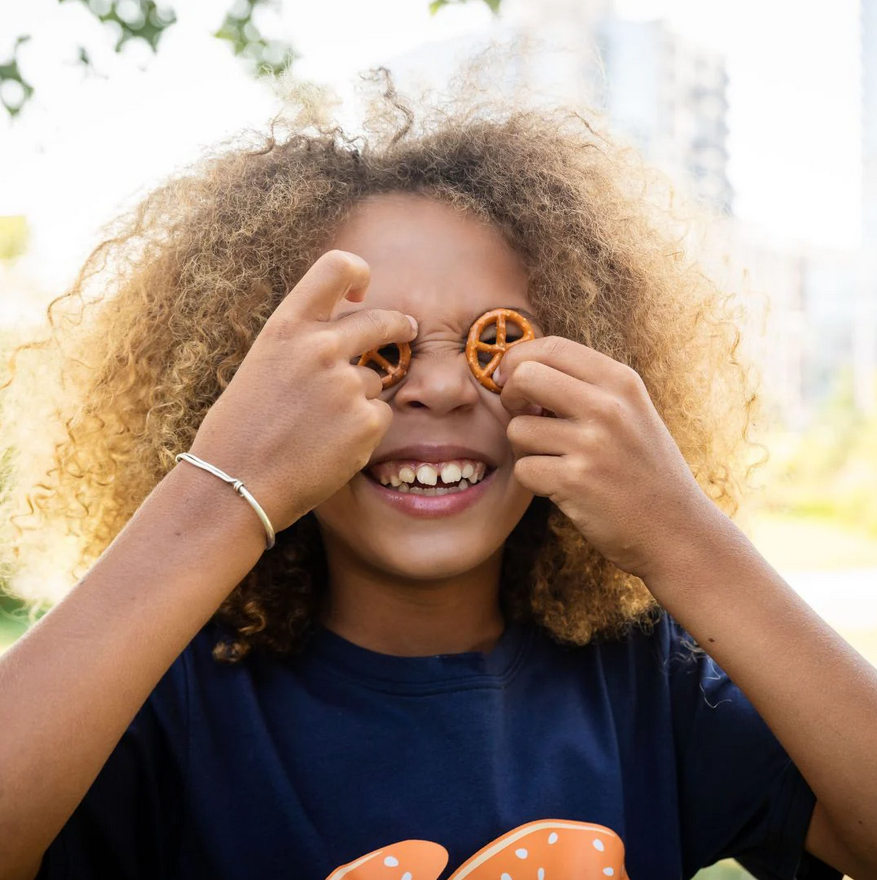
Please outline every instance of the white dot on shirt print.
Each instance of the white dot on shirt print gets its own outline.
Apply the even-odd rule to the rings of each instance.
[[[601,880],[605,877],[629,880],[624,865],[624,845],[616,833],[604,826],[570,820],[545,819],[524,824],[493,840],[472,856],[452,874],[449,880],[575,880]],[[448,853],[441,844],[423,840],[406,840],[385,846],[337,868],[326,880],[436,880],[447,865]]]

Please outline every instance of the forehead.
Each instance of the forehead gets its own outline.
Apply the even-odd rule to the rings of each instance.
[[[501,306],[529,310],[527,271],[522,259],[493,226],[438,201],[416,194],[394,193],[369,197],[358,204],[333,237],[327,248],[339,248],[360,255],[371,267],[371,280],[365,300],[361,305],[342,300],[334,309],[337,315],[365,307],[398,309],[414,315],[421,322],[429,321],[438,326],[465,325],[488,309]]]

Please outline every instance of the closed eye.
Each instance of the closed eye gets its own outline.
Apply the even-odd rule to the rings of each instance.
[[[496,342],[496,325],[489,325],[482,333],[479,340],[488,344],[492,344]],[[521,338],[523,334],[517,326],[511,325],[507,325],[506,334],[506,343],[507,345]],[[487,351],[477,351],[477,358],[480,365],[483,368],[487,366],[493,358],[495,353]]]
[[[377,354],[392,364],[398,364],[400,356],[400,352],[398,348],[395,344],[389,344],[378,349]],[[369,359],[365,366],[380,374],[384,370],[379,362]],[[361,356],[357,356],[350,361],[355,365],[359,362]]]

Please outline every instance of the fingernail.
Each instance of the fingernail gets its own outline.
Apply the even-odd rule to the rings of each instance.
[[[502,365],[498,366],[494,372],[493,377],[494,380],[497,385],[502,386],[504,382],[504,378],[501,374],[501,366]]]
[[[410,323],[415,334],[418,332],[418,324],[415,318],[410,315],[406,315]]]

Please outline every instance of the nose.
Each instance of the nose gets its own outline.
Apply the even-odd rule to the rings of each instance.
[[[445,415],[459,409],[471,408],[479,401],[479,389],[469,367],[465,353],[455,347],[451,350],[434,348],[430,350],[422,350],[412,357],[406,374],[393,398],[393,405],[399,409],[427,408],[439,415]]]

